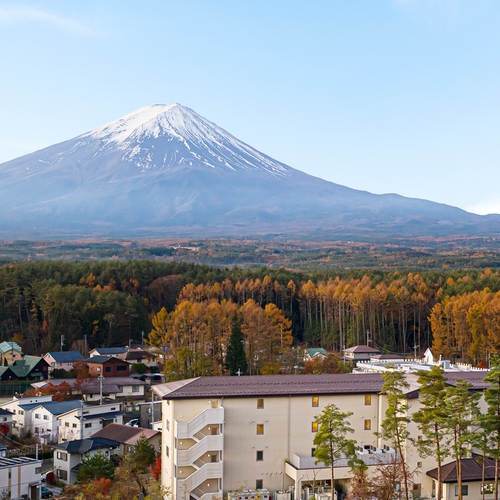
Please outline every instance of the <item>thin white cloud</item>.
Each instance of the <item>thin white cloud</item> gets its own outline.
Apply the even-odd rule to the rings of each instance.
[[[91,37],[95,37],[97,34],[82,23],[66,17],[37,9],[36,8],[13,6],[6,7],[0,5],[0,23],[29,22],[35,22],[51,26],[59,30],[82,36]]]
[[[467,211],[477,214],[481,215],[494,214],[500,214],[500,199],[496,199],[498,200],[493,200],[482,202],[471,207],[467,208]]]

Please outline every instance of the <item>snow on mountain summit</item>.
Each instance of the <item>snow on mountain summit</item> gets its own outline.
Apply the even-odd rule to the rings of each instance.
[[[264,171],[274,176],[286,176],[292,169],[247,145],[213,123],[205,119],[190,109],[179,104],[157,104],[141,108],[117,120],[81,136],[85,140],[99,140],[105,148],[124,150],[122,160],[132,162],[143,170],[159,169],[182,165],[187,166],[203,165],[213,168],[223,168],[235,171],[242,170]]]

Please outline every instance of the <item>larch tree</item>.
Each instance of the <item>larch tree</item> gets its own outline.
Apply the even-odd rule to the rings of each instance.
[[[384,382],[381,392],[386,394],[387,402],[387,407],[384,418],[381,424],[381,428],[380,437],[392,443],[396,451],[396,457],[397,465],[400,470],[403,481],[402,489],[404,490],[405,500],[409,500],[409,488],[410,476],[407,465],[406,456],[407,443],[411,441],[408,425],[411,421],[408,415],[408,403],[407,398],[404,392],[409,387],[403,372],[397,371],[388,371],[382,375]]]
[[[422,433],[422,439],[415,441],[415,445],[421,457],[434,456],[437,464],[437,499],[442,498],[442,465],[443,459],[449,455],[450,450],[445,438],[447,430],[446,425],[447,414],[444,403],[446,395],[446,381],[444,375],[444,370],[438,366],[433,366],[430,371],[420,371],[418,381],[420,385],[419,393],[420,409],[413,414],[413,419]]]
[[[332,500],[334,500],[335,476],[335,461],[341,458],[351,459],[355,454],[356,441],[347,437],[354,432],[349,423],[348,418],[352,416],[353,412],[343,412],[334,404],[330,404],[324,408],[323,412],[315,417],[314,423],[317,429],[313,442],[315,446],[314,455],[317,463],[321,462],[330,467],[332,495]]]
[[[245,352],[244,339],[241,328],[241,324],[235,312],[233,319],[232,329],[227,350],[226,361],[226,368],[229,372],[230,375],[246,375],[248,370]]]
[[[450,386],[446,388],[445,410],[447,414],[446,422],[451,456],[455,459],[457,476],[458,490],[458,500],[462,500],[463,496],[462,491],[462,458],[466,456],[470,451],[472,447],[480,445],[481,433],[478,433],[476,427],[480,414],[478,403],[481,396],[479,392],[472,392],[472,384],[466,381],[458,380],[455,386]]]
[[[480,416],[480,420],[481,426],[485,435],[485,441],[489,454],[495,460],[494,481],[494,499],[498,500],[499,494],[498,482],[499,478],[500,448],[500,355],[494,354],[490,359],[490,370],[484,380],[490,384],[484,391],[484,398],[487,405],[486,412]]]

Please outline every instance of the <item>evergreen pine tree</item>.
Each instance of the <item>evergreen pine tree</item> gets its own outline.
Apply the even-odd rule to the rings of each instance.
[[[246,375],[248,369],[244,345],[244,337],[241,328],[241,324],[236,313],[234,315],[233,324],[226,356],[226,368],[231,376],[238,375]]]

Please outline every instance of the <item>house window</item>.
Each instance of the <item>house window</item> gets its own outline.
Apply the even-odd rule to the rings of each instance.
[[[85,428],[91,428],[92,424],[93,423],[85,423]]]
[[[96,371],[99,372],[101,372],[101,367],[96,367]]]
[[[259,409],[263,409],[264,407],[264,399],[262,398],[258,398],[257,401],[257,408]]]
[[[117,371],[125,371],[127,370],[127,366],[125,365],[118,365],[116,368]]]
[[[364,400],[365,398],[365,403],[363,404],[367,405],[371,405],[371,395],[365,395]]]
[[[75,423],[73,423],[72,426],[72,428],[77,428],[77,424]]]
[[[169,457],[169,446],[166,446],[166,457]]]
[[[135,393],[139,392],[139,386],[132,386],[132,392],[136,392]]]
[[[485,484],[481,485],[481,494],[485,493],[486,494],[490,494],[494,493],[494,484],[492,483],[488,483],[490,484]]]
[[[64,480],[66,481],[68,477],[67,475],[67,471],[66,470],[58,469],[57,472],[57,476],[58,474],[59,479]]]
[[[468,485],[462,485],[462,496],[468,496]],[[458,486],[458,485],[455,485],[455,496],[458,497],[458,491],[459,493]]]
[[[105,372],[111,372],[111,367],[107,366],[106,368],[105,366]]]
[[[367,419],[368,420],[364,420],[364,430],[371,430],[371,420]]]
[[[256,429],[257,436],[258,435],[263,435],[264,433],[264,424],[257,424]]]
[[[128,446],[127,449],[128,452],[132,452],[134,448],[133,446]]]
[[[65,427],[69,427],[69,422],[65,422]]]
[[[311,448],[311,457],[314,457],[315,455],[315,448]]]
[[[259,489],[263,489],[263,479],[257,479],[256,482],[256,489],[259,490]]]
[[[312,407],[318,407],[319,405],[319,398],[318,396],[314,396],[313,398],[312,396]]]
[[[263,461],[263,450],[259,450],[257,451],[256,452],[256,461]]]
[[[422,462],[417,462],[417,467],[420,468],[422,467]]]
[[[35,414],[35,418],[38,419],[42,418],[41,417],[40,414]]]
[[[68,455],[67,453],[59,452],[57,452],[57,459],[64,461],[67,461]]]
[[[48,420],[48,418],[49,420],[48,415],[43,415],[43,419],[46,420]]]
[[[311,427],[311,431],[313,432],[317,432],[318,430],[318,422],[312,422]]]

